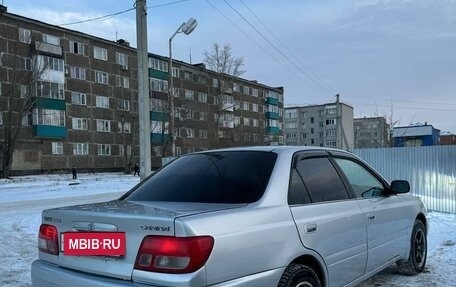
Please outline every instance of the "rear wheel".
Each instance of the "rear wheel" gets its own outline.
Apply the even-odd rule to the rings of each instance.
[[[279,282],[278,287],[321,287],[320,281],[317,275],[313,269],[304,265],[291,263],[286,269]]]
[[[409,258],[406,260],[401,260],[396,262],[399,272],[405,275],[414,275],[423,271],[425,267],[427,255],[427,238],[426,229],[424,223],[419,220],[415,220],[414,227],[412,232]]]

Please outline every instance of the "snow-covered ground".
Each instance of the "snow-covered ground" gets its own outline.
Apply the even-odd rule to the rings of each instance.
[[[139,182],[139,177],[118,173],[104,173],[100,174],[80,174],[78,181],[71,180],[71,175],[49,175],[16,177],[11,180],[0,180],[0,286],[7,287],[30,287],[30,265],[37,257],[37,233],[41,218],[41,210],[48,208],[115,199]],[[417,276],[408,277],[399,275],[394,267],[389,268],[359,285],[358,287],[387,287],[456,286],[456,215],[437,213],[429,213],[430,227],[428,247],[428,260],[425,272]],[[76,185],[69,185],[73,183],[79,183]]]

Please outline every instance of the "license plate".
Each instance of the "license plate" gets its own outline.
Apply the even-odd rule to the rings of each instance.
[[[126,249],[126,237],[124,232],[66,232],[61,234],[61,249],[65,255],[72,256],[121,256],[125,255]]]

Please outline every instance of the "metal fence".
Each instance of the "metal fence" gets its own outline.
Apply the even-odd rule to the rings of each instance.
[[[369,149],[358,149],[351,151],[367,162],[384,176],[389,181],[396,179],[404,179],[409,181],[411,186],[411,193],[417,196],[421,197],[426,206],[429,210],[456,214],[456,146],[431,146],[427,147],[412,147]]]

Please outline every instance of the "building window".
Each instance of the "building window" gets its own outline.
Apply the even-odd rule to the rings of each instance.
[[[3,112],[0,112],[0,125],[3,125]]]
[[[33,125],[43,125],[56,126],[60,126],[64,127],[65,125],[65,111],[59,110],[47,109],[37,108],[33,110]]]
[[[69,49],[71,53],[83,55],[85,54],[85,45],[82,43],[77,42],[73,41],[69,41]]]
[[[124,156],[125,154],[124,147],[123,145],[119,145],[119,156]],[[127,155],[130,156],[131,154],[132,149],[131,145],[128,145],[127,148]]]
[[[63,154],[63,143],[61,142],[52,142],[52,154],[55,155],[59,155]]]
[[[111,149],[109,144],[98,144],[98,155],[101,156],[106,156],[111,155]]]
[[[70,70],[70,77],[74,79],[86,80],[86,72],[85,68],[77,67],[71,67]]]
[[[168,92],[168,81],[152,78],[150,78],[150,89],[154,91],[163,92]]]
[[[250,88],[246,86],[244,86],[243,89],[243,93],[247,95],[251,94],[250,93]]]
[[[315,144],[315,141],[312,137],[311,142],[312,145]]]
[[[186,137],[189,138],[194,138],[194,130],[190,128],[186,128]]]
[[[240,90],[240,85],[235,83],[233,83],[233,91],[235,92],[239,92]]]
[[[87,119],[83,118],[73,118],[72,121],[72,128],[75,130],[87,130],[88,128],[88,123]]]
[[[100,132],[111,132],[111,122],[108,120],[97,120],[97,131]]]
[[[314,134],[314,128],[311,128],[311,132],[309,133]]]
[[[94,71],[95,75],[95,81],[96,83],[105,84],[107,85],[109,80],[108,75],[108,73],[99,71]]]
[[[128,100],[121,99],[117,99],[117,106],[118,110],[120,110],[129,111],[130,109],[130,101]]]
[[[184,74],[184,79],[188,81],[191,81],[192,79],[192,73],[187,71],[185,71]]]
[[[42,36],[43,42],[50,44],[59,46],[60,44],[60,39],[59,37],[46,34],[43,34]]]
[[[172,69],[172,76],[176,78],[179,78],[179,69],[174,67]]]
[[[199,119],[205,121],[207,120],[207,112],[200,112],[199,115]]]
[[[104,96],[96,96],[96,107],[103,108],[109,108],[109,98]]]
[[[250,122],[250,119],[245,117],[244,116],[243,121],[245,126],[249,126]]]
[[[116,63],[120,65],[125,69],[128,69],[128,57],[127,55],[122,53],[116,52]]]
[[[259,123],[258,124],[258,119],[253,119],[253,125],[254,127],[258,127]]]
[[[199,130],[199,137],[202,138],[206,139],[207,138],[207,134],[208,134],[207,130]]]
[[[109,60],[108,59],[107,49],[102,48],[98,47],[94,47],[94,58],[105,61]]]
[[[326,125],[335,125],[336,123],[336,119],[327,119],[326,121]]]
[[[241,118],[239,116],[235,116],[234,119],[234,124],[235,126],[239,126],[241,121]]]
[[[212,81],[212,86],[214,87],[218,87],[218,79],[213,78]]]
[[[83,105],[85,106],[87,102],[86,99],[86,94],[77,92],[71,92],[72,105],[73,104],[79,105]]]
[[[326,114],[329,115],[335,115],[336,113],[336,107],[326,107]]]
[[[21,98],[25,98],[29,96],[28,91],[28,86],[24,85],[20,85],[20,94]]]
[[[177,147],[176,145],[175,149],[177,157],[178,156],[182,155],[181,154],[181,147]]]
[[[297,134],[295,133],[287,133],[286,136],[287,139],[292,139],[297,138]]]
[[[279,109],[278,106],[272,105],[267,105],[267,111],[270,112],[279,113]]]
[[[325,131],[325,135],[328,136],[335,136],[336,134],[336,130],[334,129],[329,129]]]
[[[149,68],[151,68],[155,70],[163,71],[164,72],[168,72],[168,63],[164,61],[152,58],[149,58]]]
[[[88,155],[89,153],[89,148],[88,143],[74,143],[73,146],[73,154],[76,155]]]
[[[125,77],[117,75],[116,78],[116,86],[119,87],[129,88],[129,78],[127,77]]]
[[[290,110],[286,110],[285,114],[285,118],[297,118],[297,111],[296,109],[292,109]]]
[[[151,121],[151,132],[157,134],[168,134],[169,126],[169,122],[159,121]],[[177,137],[177,134],[176,135]]]
[[[131,133],[131,124],[128,122],[124,122],[122,125],[122,122],[118,122],[118,132],[121,133]]]
[[[19,28],[19,40],[20,42],[30,44],[31,42],[31,31],[27,29]]]
[[[312,125],[315,121],[314,117],[311,117],[310,120],[310,122]]]
[[[256,89],[252,88],[252,96],[258,97],[258,89]]]
[[[258,104],[252,104],[252,111],[254,112],[258,112]]]
[[[243,110],[247,110],[248,112],[249,108],[249,103],[248,102],[244,102],[243,105]]]
[[[60,59],[52,57],[39,55],[37,59],[39,70],[43,70],[45,69],[63,72],[64,68],[64,63],[63,59]]]
[[[207,100],[207,94],[205,93],[198,93],[198,101],[203,102],[205,102],[206,104]]]
[[[20,57],[20,64],[19,62],[20,69],[30,71],[32,70],[32,59],[30,58],[24,57]]]
[[[325,144],[326,147],[336,147],[336,141],[326,141]]]
[[[194,92],[190,90],[185,90],[185,99],[189,100],[193,100],[194,98]]]

